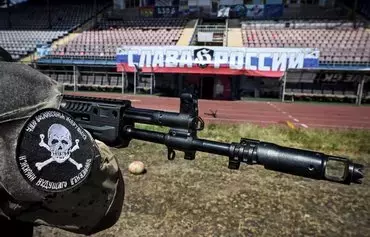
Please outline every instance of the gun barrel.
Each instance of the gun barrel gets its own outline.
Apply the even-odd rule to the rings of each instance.
[[[197,118],[191,116],[187,114],[183,114],[172,112],[166,112],[157,110],[145,109],[131,107],[126,109],[124,115],[123,119],[134,121],[136,123],[149,124],[162,126],[182,128],[187,129],[196,127]]]
[[[348,159],[341,157],[331,156],[318,152],[281,146],[271,143],[262,142],[258,145],[257,152],[257,163],[262,164],[267,169],[317,179],[323,179],[335,182],[350,184],[351,182],[356,183],[362,183],[361,179],[363,178],[363,166],[352,162]]]
[[[191,137],[178,137],[169,135],[164,133],[134,128],[130,126],[126,126],[124,130],[125,135],[131,138],[146,141],[165,145],[182,151],[189,150],[193,150],[211,153],[219,155],[228,156],[230,155],[230,144],[219,142],[200,139],[195,139]]]
[[[292,148],[280,146],[276,144],[246,139],[240,143],[231,143],[231,144],[189,137],[175,136],[168,134],[152,131],[148,131],[127,126],[124,130],[125,135],[131,138],[162,144],[180,151],[198,151],[216,154],[218,155],[227,156],[234,161],[239,162],[243,162],[249,164],[257,164],[262,165],[267,169],[276,171],[314,179],[321,179],[345,184],[356,183],[360,183],[363,176],[362,165],[353,163],[349,160],[341,157],[329,156],[325,154],[313,151]],[[333,160],[335,163],[334,167],[330,167]]]

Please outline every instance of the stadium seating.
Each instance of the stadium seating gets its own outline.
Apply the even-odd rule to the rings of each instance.
[[[115,57],[117,47],[128,45],[151,45],[155,46],[166,45],[175,45],[179,39],[186,23],[186,19],[171,18],[163,19],[149,19],[139,19],[123,21],[117,20],[105,20],[99,23],[98,27],[92,30],[84,32],[66,45],[61,45],[52,51],[52,55],[67,56],[90,56]]]
[[[268,22],[263,23],[253,22],[254,23],[243,22],[242,27],[242,32],[244,46],[249,47],[260,47],[264,48],[271,47],[286,47],[318,48],[320,51],[320,63],[354,64],[368,64],[370,61],[370,34],[361,26],[354,30],[351,23],[347,23],[330,21],[307,22],[303,21],[297,21],[295,22],[270,23]]]
[[[26,2],[10,8],[10,19],[9,17],[7,9],[0,9],[0,45],[10,52],[14,59],[18,59],[36,50],[36,44],[49,44],[53,41],[65,35],[72,30],[78,27],[83,23],[92,18],[93,14],[93,8],[92,4],[59,4],[53,3],[50,8],[50,27],[48,22],[47,5],[36,5]],[[97,9],[99,10],[103,9],[106,5],[98,2]],[[9,28],[9,18],[11,24]]]
[[[54,40],[67,34],[67,31],[46,31],[30,30],[26,31],[16,30],[0,30],[0,45],[10,53],[15,60],[16,60],[34,51],[37,44],[50,44]]]

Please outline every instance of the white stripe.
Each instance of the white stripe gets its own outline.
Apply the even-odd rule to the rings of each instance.
[[[308,128],[308,126],[307,125],[302,123],[301,126],[306,127],[304,128]]]
[[[293,120],[296,122],[299,122],[299,120],[294,118]]]

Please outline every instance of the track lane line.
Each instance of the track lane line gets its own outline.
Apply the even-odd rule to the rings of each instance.
[[[305,128],[309,128],[307,127],[309,126],[303,123],[299,123],[299,120],[296,118],[292,116],[292,115],[278,107],[276,105],[269,102],[268,103],[268,104],[280,112],[285,116],[288,115],[289,118],[296,122],[301,126]]]

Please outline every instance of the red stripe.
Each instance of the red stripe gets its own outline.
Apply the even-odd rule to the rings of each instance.
[[[172,67],[161,68],[163,67],[154,67],[156,68],[144,67],[142,68],[142,72],[147,73],[153,72],[154,73],[167,73],[190,74],[206,74],[229,75],[238,75],[255,76],[270,77],[279,78],[283,76],[284,72],[276,71],[269,71],[247,70],[243,69],[241,70],[231,69],[225,65],[220,65],[220,68],[206,67],[207,68],[194,67],[190,68],[184,67],[185,68],[176,67],[170,68]],[[117,72],[129,72],[133,73],[135,68],[130,67],[126,64],[117,64]]]

